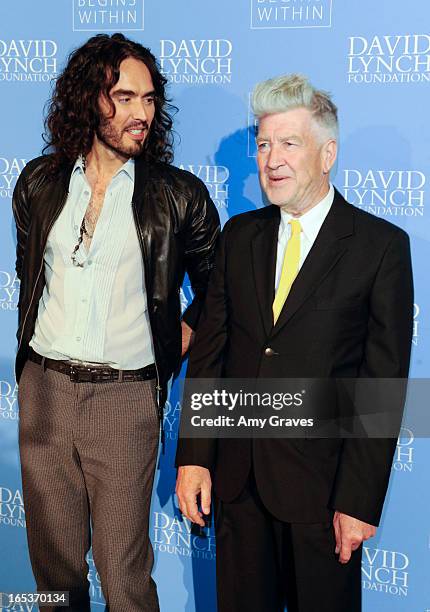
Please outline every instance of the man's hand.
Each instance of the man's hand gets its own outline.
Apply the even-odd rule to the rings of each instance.
[[[182,466],[178,468],[178,474],[176,486],[176,494],[178,498],[180,510],[185,517],[203,527],[206,525],[202,515],[207,515],[210,513],[211,499],[211,478],[209,470],[200,466]],[[197,504],[197,497],[200,493],[201,499],[201,506],[202,512],[199,511]]]
[[[376,534],[376,527],[360,520],[340,512],[336,511],[333,520],[333,524],[335,533],[336,545],[335,553],[339,555],[339,562],[345,564],[350,560],[352,551],[354,551],[365,541],[372,537]]]
[[[182,319],[181,323],[182,337],[182,349],[181,356],[183,357],[188,351],[191,345],[194,338],[195,333],[191,327],[189,327]]]

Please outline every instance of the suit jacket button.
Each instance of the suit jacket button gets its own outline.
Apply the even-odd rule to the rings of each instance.
[[[266,347],[264,352],[266,356],[270,357],[274,355],[275,353],[275,352],[272,348],[268,347]]]

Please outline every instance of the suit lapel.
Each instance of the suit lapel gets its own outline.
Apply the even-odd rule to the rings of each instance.
[[[272,305],[274,297],[274,287],[278,234],[280,218],[280,212],[275,206],[271,206],[264,210],[265,218],[259,220],[257,231],[251,242],[252,260],[253,273],[256,293],[263,325],[266,334],[268,336],[273,326],[273,320]]]
[[[304,263],[295,280],[273,331],[275,335],[291,318],[303,304],[315,291],[319,285],[343,256],[347,249],[345,238],[353,233],[353,209],[335,189],[335,197],[331,208]]]

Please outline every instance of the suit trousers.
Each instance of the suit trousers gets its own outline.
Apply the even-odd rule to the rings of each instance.
[[[99,575],[103,594],[110,612],[158,612],[159,608],[156,586],[151,576],[153,552],[149,536],[149,514],[159,437],[159,423],[155,399],[155,381],[92,383],[75,383],[66,375],[27,361],[20,382],[18,391],[19,413],[19,439],[24,502],[30,558],[38,590],[70,591],[70,607],[45,607],[46,612],[69,610],[76,612],[90,612],[90,600],[88,575],[89,567],[85,558],[91,544],[96,569]]]
[[[283,612],[286,604],[289,612],[361,612],[361,565],[362,547],[353,552],[350,562],[342,566],[335,555],[335,541],[332,523],[323,524],[289,523],[278,520],[265,508],[257,492],[255,481],[251,475],[244,490],[238,498],[229,504],[216,499],[215,506],[215,516],[217,551],[217,592],[219,612]]]

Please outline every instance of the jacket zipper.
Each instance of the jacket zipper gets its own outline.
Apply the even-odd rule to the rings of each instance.
[[[60,206],[57,212],[52,219],[47,231],[46,238],[43,249],[42,259],[41,263],[36,279],[33,289],[29,305],[26,312],[23,323],[17,351],[21,348],[22,339],[24,334],[26,321],[32,305],[37,285],[41,274],[44,267],[44,255],[46,250],[46,246],[49,234],[55,222],[58,218],[65,204],[68,195],[67,191],[63,198]]]

